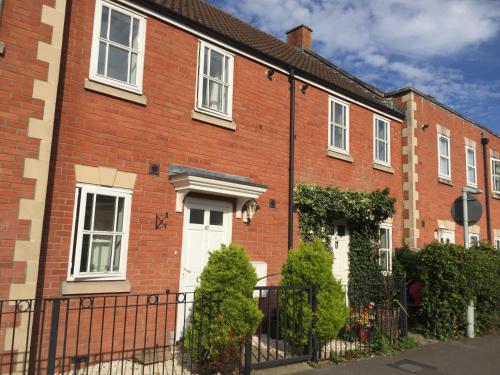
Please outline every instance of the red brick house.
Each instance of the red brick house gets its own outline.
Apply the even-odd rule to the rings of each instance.
[[[396,215],[382,226],[384,267],[390,269],[390,252],[406,240],[415,249],[435,239],[451,238],[450,206],[469,175],[482,190],[487,179],[491,241],[500,238],[499,161],[500,137],[412,88],[388,95],[357,79],[310,50],[311,30],[303,25],[289,31],[287,44],[201,1],[90,1],[40,0],[28,6],[19,1],[7,1],[3,10],[0,39],[5,48],[1,60],[2,120],[0,193],[2,216],[0,230],[1,260],[0,288],[1,298],[33,298],[37,290],[40,296],[192,289],[211,249],[232,241],[244,246],[261,274],[277,274],[289,248],[299,242],[290,196],[294,182],[308,182],[366,191],[388,187],[397,200]],[[348,230],[342,222],[333,224],[340,244],[335,273],[346,282]],[[482,162],[481,132],[488,138],[486,175]],[[473,230],[484,240],[488,233],[485,215]],[[460,243],[460,228],[454,228],[455,242]],[[485,194],[478,197],[486,206]]]

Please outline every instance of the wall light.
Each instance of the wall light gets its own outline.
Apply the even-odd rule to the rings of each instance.
[[[305,94],[306,91],[309,87],[309,85],[305,83],[303,83],[302,85],[301,83],[300,89],[303,94]]]
[[[267,70],[266,69],[265,75],[266,75],[268,79],[272,80],[272,76],[274,75],[275,71],[271,69]]]

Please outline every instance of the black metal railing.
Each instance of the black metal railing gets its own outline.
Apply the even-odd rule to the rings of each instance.
[[[210,320],[220,315],[219,307],[224,295],[205,295],[203,300],[193,293],[165,293],[130,295],[107,295],[44,299],[37,304],[32,300],[12,300],[0,301],[0,374],[7,374],[113,374],[190,374],[203,372],[208,338],[215,337]],[[253,369],[267,368],[300,361],[345,358],[372,352],[374,340],[382,335],[393,341],[402,334],[400,321],[402,309],[398,306],[389,309],[380,304],[351,307],[347,321],[336,338],[326,341],[314,336],[314,314],[316,307],[316,289],[311,286],[269,286],[254,288],[254,298],[264,317],[255,332],[241,347],[238,367],[241,372],[248,373]],[[195,310],[200,314],[190,314]]]

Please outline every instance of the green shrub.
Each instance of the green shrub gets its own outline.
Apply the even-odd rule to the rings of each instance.
[[[204,373],[229,373],[238,367],[241,348],[246,338],[254,332],[262,318],[262,314],[253,298],[253,289],[257,281],[256,273],[243,248],[235,245],[223,246],[219,250],[212,252],[207,265],[200,276],[200,285],[195,292],[195,301],[190,318],[191,324],[186,329],[184,336],[184,344],[195,362],[200,364],[199,372]]]
[[[467,258],[467,266],[468,284],[475,303],[475,328],[477,333],[485,333],[500,328],[500,252],[487,243],[481,243],[480,245],[472,248],[466,252]]]
[[[302,242],[297,249],[290,251],[281,272],[282,276],[281,285],[312,285],[316,287],[317,307],[314,317],[315,321],[314,333],[319,340],[330,340],[335,338],[347,319],[348,312],[345,301],[344,293],[340,284],[333,276],[332,270],[333,256],[325,247],[320,239],[313,242]],[[286,318],[288,323],[286,336],[294,339],[294,343],[297,351],[304,349],[308,343],[308,330],[300,328],[310,326],[313,315],[308,300],[307,292],[294,297],[289,292],[286,297],[282,292],[280,299],[280,305],[288,308],[280,307],[281,314],[287,314]],[[279,319],[285,319],[284,315]]]
[[[403,249],[395,255],[396,264],[400,264],[405,270],[409,279],[419,281],[422,285],[422,302],[416,315],[418,329],[427,336],[443,339],[455,336],[463,335],[466,327],[466,312],[469,301],[474,300],[476,309],[475,314],[476,332],[483,333],[500,328],[500,253],[489,246],[485,244],[466,250],[461,246],[434,242],[417,252],[412,252],[408,249]]]

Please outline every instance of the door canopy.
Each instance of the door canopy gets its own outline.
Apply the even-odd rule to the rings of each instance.
[[[247,177],[221,173],[208,170],[194,168],[173,164],[169,164],[169,179],[175,188],[176,194],[176,212],[182,212],[186,195],[192,192],[235,198],[236,200],[236,218],[242,218],[242,212],[246,204],[254,211],[255,204],[253,202],[260,197],[261,194],[267,191],[267,186],[250,182]],[[250,211],[245,217],[251,218]]]

